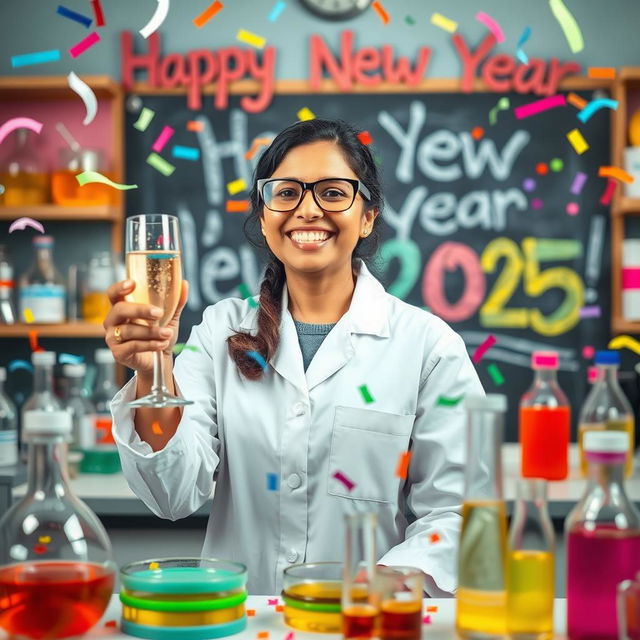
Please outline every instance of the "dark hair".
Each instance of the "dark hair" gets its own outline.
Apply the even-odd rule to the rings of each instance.
[[[259,307],[257,321],[258,330],[256,336],[238,330],[227,339],[229,353],[242,375],[251,380],[259,380],[264,369],[248,352],[253,351],[258,353],[268,362],[277,349],[279,341],[279,328],[281,316],[281,298],[285,280],[284,266],[268,247],[260,230],[260,221],[263,211],[261,199],[256,187],[256,180],[270,177],[289,151],[294,147],[320,141],[333,141],[340,147],[348,164],[352,170],[370,191],[371,198],[366,207],[382,210],[383,201],[378,170],[369,147],[361,142],[355,129],[346,122],[339,120],[312,119],[295,123],[280,132],[261,156],[256,167],[251,195],[251,211],[244,224],[245,235],[251,244],[266,251],[268,259],[264,276],[260,288]],[[376,254],[379,240],[378,227],[382,216],[376,216],[371,234],[358,240],[352,256],[352,262],[359,258],[367,262]]]

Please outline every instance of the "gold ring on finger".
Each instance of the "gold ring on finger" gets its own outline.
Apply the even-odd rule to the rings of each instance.
[[[124,340],[121,334],[121,327],[117,325],[114,329],[114,337],[117,342],[120,343]]]

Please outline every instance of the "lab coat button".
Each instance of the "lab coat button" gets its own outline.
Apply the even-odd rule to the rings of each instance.
[[[298,553],[295,549],[291,549],[288,554],[286,558],[288,562],[292,563],[296,561],[298,557]]]
[[[296,416],[301,416],[305,414],[305,405],[301,402],[299,402],[294,405],[293,409]]]
[[[288,477],[287,482],[288,486],[292,489],[297,489],[301,484],[301,479],[299,475],[294,473],[295,474],[292,474]]]

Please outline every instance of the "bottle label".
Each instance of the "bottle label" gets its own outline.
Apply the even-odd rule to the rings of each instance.
[[[8,430],[4,431],[0,431],[0,466],[11,465],[15,465],[18,461],[17,438],[17,430]]]
[[[65,289],[63,285],[47,284],[35,284],[21,287],[20,292],[20,308],[22,317],[24,317],[24,311],[30,308],[35,323],[57,323],[64,322],[65,318]]]
[[[95,426],[96,444],[108,444],[115,445],[115,441],[112,434],[112,419],[111,415],[97,415],[94,422]]]

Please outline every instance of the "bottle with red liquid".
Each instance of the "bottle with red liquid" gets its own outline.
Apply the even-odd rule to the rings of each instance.
[[[534,477],[549,480],[562,480],[568,476],[568,450],[571,418],[569,401],[557,382],[557,372],[559,365],[559,358],[557,352],[545,352],[539,351],[532,354],[532,368],[534,372],[533,386],[521,397],[519,417],[519,435],[521,447],[521,472],[523,477]]]
[[[107,608],[114,589],[116,567],[113,561],[110,542],[103,526],[88,506],[75,496],[69,487],[66,465],[67,444],[71,436],[71,414],[65,411],[38,411],[25,412],[23,432],[29,443],[28,474],[28,487],[26,495],[6,512],[0,521],[0,630],[8,633],[9,637],[51,640],[84,634],[100,619]]]
[[[570,640],[617,640],[616,591],[619,583],[632,578],[640,569],[640,514],[627,496],[624,487],[624,470],[628,447],[627,433],[616,431],[590,431],[584,434],[584,448],[588,471],[588,481],[584,495],[565,520],[567,559],[567,633]]]

